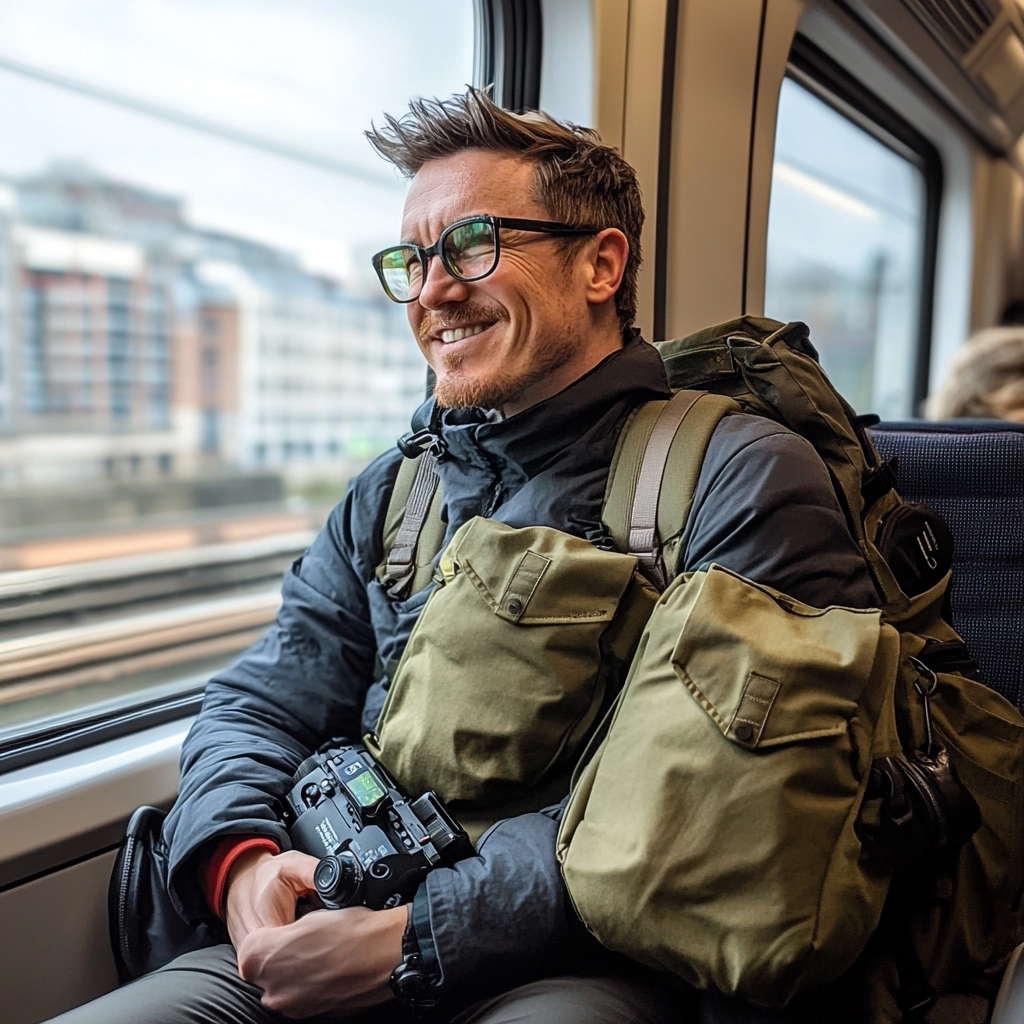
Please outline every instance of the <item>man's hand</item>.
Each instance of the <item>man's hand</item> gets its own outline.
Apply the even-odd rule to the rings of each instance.
[[[331,1010],[352,1013],[394,998],[389,986],[390,975],[402,960],[402,939],[410,908],[403,906],[388,910],[373,911],[363,907],[314,912],[287,926],[258,928],[250,932],[238,948],[239,973],[243,979],[263,989],[262,1003],[267,1009],[291,1017],[305,1017]]]
[[[276,854],[264,849],[244,852],[232,865],[228,876],[224,915],[229,935],[235,950],[239,951],[246,937],[256,929],[283,926],[295,921],[296,902],[300,897],[315,892],[314,871],[318,863],[317,858],[295,851]]]

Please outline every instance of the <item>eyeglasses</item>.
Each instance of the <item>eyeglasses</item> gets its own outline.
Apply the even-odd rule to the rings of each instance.
[[[387,295],[397,303],[409,303],[419,297],[428,269],[429,259],[437,254],[448,273],[457,280],[469,282],[487,277],[497,268],[501,252],[500,232],[502,228],[567,236],[595,234],[602,229],[589,226],[574,226],[557,222],[496,217],[487,215],[463,219],[452,224],[443,231],[436,243],[428,248],[407,244],[386,248],[372,257],[372,263]]]

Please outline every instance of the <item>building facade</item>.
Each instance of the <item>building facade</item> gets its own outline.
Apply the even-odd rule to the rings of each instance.
[[[13,201],[0,208],[0,481],[8,485],[58,484],[66,481],[276,468],[297,479],[347,476],[408,428],[409,413],[423,398],[424,367],[401,309],[383,297],[352,295],[338,282],[306,271],[293,255],[249,239],[205,230],[186,221],[180,200],[116,182],[76,165],[57,165],[46,173],[12,183]]]

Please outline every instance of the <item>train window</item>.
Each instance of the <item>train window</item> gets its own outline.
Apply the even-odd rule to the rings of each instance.
[[[361,134],[383,112],[402,112],[412,95],[449,95],[474,79],[474,0],[395,0],[391,3],[167,0],[40,0],[0,10],[0,590],[0,743],[93,719],[132,702],[175,702],[259,635],[274,615],[281,573],[302,551],[350,478],[408,428],[410,412],[423,400],[424,368],[403,312],[379,290],[368,257],[397,237],[405,188],[397,173],[377,159]]]
[[[808,322],[823,365],[839,390],[859,413],[873,412],[888,420],[914,416],[927,378],[927,353],[930,330],[935,227],[940,169],[935,151],[891,112],[805,44],[798,54],[812,52],[813,68],[806,59],[794,65],[781,86],[768,232],[765,305],[766,316]],[[817,72],[827,66],[832,82],[823,82]]]

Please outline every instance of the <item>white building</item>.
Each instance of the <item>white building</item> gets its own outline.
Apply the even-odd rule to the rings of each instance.
[[[290,478],[345,475],[394,443],[395,438],[409,429],[409,415],[424,398],[425,366],[402,310],[382,296],[379,300],[347,295],[336,283],[298,271],[251,268],[237,262],[210,260],[197,264],[196,277],[204,288],[203,308],[231,301],[237,310],[237,398],[233,409],[225,407],[221,451],[222,457],[244,468],[282,467]],[[227,353],[222,363],[232,363]]]
[[[193,467],[198,449],[196,419],[174,404],[173,385],[175,348],[167,292],[144,249],[136,242],[85,233],[44,228],[0,217],[0,416],[0,481],[7,486],[57,485],[98,479],[164,475]]]
[[[285,471],[291,479],[348,477],[408,429],[410,413],[424,398],[425,367],[401,308],[380,295],[370,298],[350,294],[337,282],[305,271],[290,253],[247,239],[189,225],[179,199],[109,180],[85,167],[58,165],[0,193],[0,483],[31,486],[77,481],[257,470]]]

